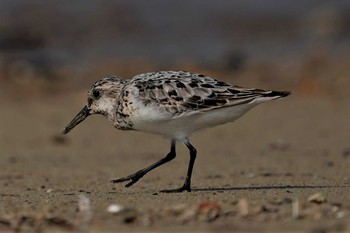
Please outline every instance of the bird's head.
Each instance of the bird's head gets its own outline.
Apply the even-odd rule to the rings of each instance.
[[[101,114],[107,117],[107,118],[112,115],[114,111],[117,106],[118,97],[122,89],[127,81],[117,77],[112,76],[108,76],[98,81],[92,86],[88,92],[87,103],[83,108],[72,120],[64,129],[61,134],[67,134],[76,126],[84,120],[90,115],[95,114]]]

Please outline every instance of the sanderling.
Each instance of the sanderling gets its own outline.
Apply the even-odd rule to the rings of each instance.
[[[87,104],[83,108],[66,127],[62,133],[66,134],[91,114],[103,114],[113,126],[121,130],[133,130],[162,135],[171,140],[170,152],[166,156],[155,163],[128,176],[110,181],[116,183],[128,181],[126,187],[131,186],[146,174],[157,167],[174,159],[176,155],[175,145],[178,140],[187,146],[190,156],[187,174],[183,186],[177,189],[161,190],[165,192],[174,192],[191,191],[191,180],[192,172],[197,153],[195,147],[189,142],[189,137],[193,131],[234,121],[253,107],[263,102],[287,96],[291,93],[284,91],[274,91],[239,87],[204,75],[181,71],[162,71],[140,74],[130,79],[123,79],[112,75],[95,82],[88,92]]]

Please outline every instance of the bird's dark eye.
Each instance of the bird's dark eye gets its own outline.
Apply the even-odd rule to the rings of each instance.
[[[96,90],[94,90],[92,94],[93,94],[93,95],[96,99],[100,97],[100,91]]]

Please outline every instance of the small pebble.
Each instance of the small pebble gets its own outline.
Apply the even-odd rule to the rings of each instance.
[[[117,204],[112,204],[107,207],[107,212],[112,213],[110,214],[114,214],[119,213],[125,209],[125,207],[121,205]]]
[[[248,178],[255,178],[257,175],[254,173],[247,173],[246,176]]]
[[[346,212],[344,211],[340,211],[336,212],[335,218],[336,217],[338,219],[342,218],[346,216]]]
[[[320,193],[316,193],[314,194],[309,196],[308,201],[309,202],[317,203],[318,204],[325,203],[327,200],[324,194]]]
[[[295,219],[299,219],[300,217],[300,206],[299,201],[300,200],[297,199],[293,200],[292,205],[292,218]]]
[[[122,209],[118,212],[122,212],[122,222],[128,224],[134,223],[138,220],[140,216],[137,210],[130,208],[132,209],[128,208],[123,208],[125,209]]]
[[[188,207],[185,208],[187,209],[184,209],[182,213],[181,213],[177,219],[179,222],[183,223],[183,224],[191,221],[195,219],[196,219],[198,212],[196,207],[192,206]]]
[[[271,205],[262,205],[261,211],[262,210],[264,212],[266,212],[275,213],[279,211],[279,208],[275,206]]]
[[[202,220],[207,221],[212,221],[216,219],[221,213],[221,209],[220,205],[215,202],[211,201],[206,201],[208,202],[203,202],[199,204],[198,208],[198,212],[197,212],[200,217],[202,217]]]
[[[248,216],[249,212],[249,206],[248,202],[246,198],[243,198],[239,199],[237,206],[238,206],[238,212],[241,217],[245,217]]]
[[[136,221],[137,217],[136,215],[129,215],[131,216],[126,216],[123,220],[123,222],[127,224],[134,223]]]

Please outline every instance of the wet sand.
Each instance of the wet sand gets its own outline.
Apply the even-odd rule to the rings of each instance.
[[[160,193],[159,190],[178,187],[183,184],[189,157],[186,148],[178,143],[176,159],[148,174],[130,188],[125,188],[123,184],[110,184],[110,180],[128,175],[156,161],[169,151],[169,141],[158,136],[135,132],[124,132],[113,129],[102,116],[91,116],[66,136],[61,136],[60,131],[83,106],[85,99],[85,89],[74,92],[62,92],[42,98],[15,99],[3,95],[1,99],[0,194],[0,232],[9,232],[20,229],[24,232],[67,232],[71,231],[90,232],[142,231],[175,232],[224,232],[229,231],[248,232],[350,232],[350,226],[350,129],[350,98],[337,99],[324,95],[316,96],[305,96],[295,93],[287,98],[263,104],[252,110],[238,121],[194,134],[191,139],[198,152],[192,180],[193,191],[173,194]],[[116,204],[123,209],[112,215],[106,208],[112,204]],[[309,197],[319,192],[319,197]]]

